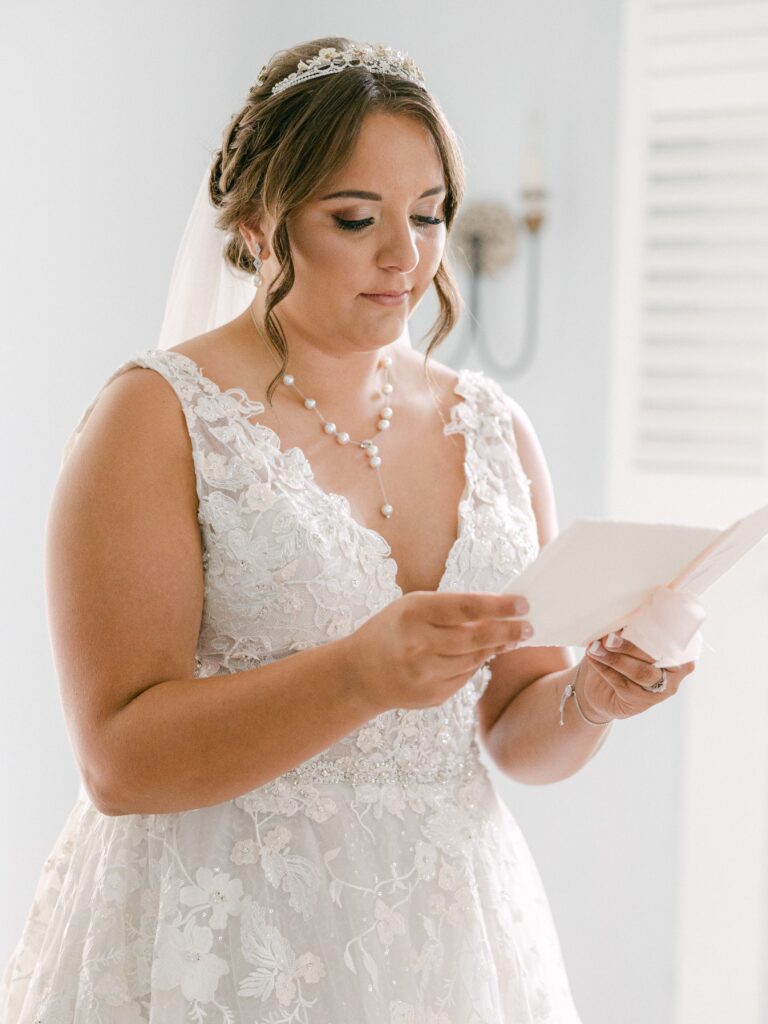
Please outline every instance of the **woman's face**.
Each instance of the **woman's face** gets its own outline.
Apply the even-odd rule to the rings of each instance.
[[[445,181],[439,152],[428,130],[415,118],[378,112],[367,116],[350,160],[322,194],[300,207],[288,221],[288,231],[295,272],[295,285],[276,311],[282,324],[297,329],[305,338],[316,338],[323,348],[345,340],[350,348],[372,349],[393,342],[403,333],[408,319],[432,282],[443,255],[446,237],[444,218]],[[388,306],[365,297],[373,293],[407,291],[404,301]],[[266,260],[261,274],[267,283],[276,272],[274,257]],[[333,195],[352,190],[370,195]]]

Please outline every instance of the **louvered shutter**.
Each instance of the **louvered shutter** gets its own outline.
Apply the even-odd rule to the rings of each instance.
[[[768,2],[764,0],[627,0],[626,9],[616,222],[608,514],[614,517],[721,527],[768,501]],[[681,786],[680,858],[678,863],[677,948],[673,1024],[765,1023],[768,1019],[768,615],[768,545],[764,542],[707,594],[706,650],[694,675],[684,682],[683,778],[668,783]]]
[[[703,517],[702,525],[721,525],[767,500],[768,486],[768,3],[706,0],[640,0],[629,5],[626,91],[623,99],[616,313],[614,329],[617,387],[614,391],[613,506],[631,513],[640,509],[645,516]]]

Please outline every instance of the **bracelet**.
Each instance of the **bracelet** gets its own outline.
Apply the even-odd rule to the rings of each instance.
[[[573,684],[568,684],[565,688],[562,695],[560,705],[560,726],[564,725],[564,708],[567,701],[570,697],[574,698],[579,713],[584,720],[591,725],[601,727],[610,725],[613,719],[603,722],[595,722],[586,717],[582,709],[575,689],[575,685],[578,680],[584,660],[583,658],[579,665],[576,677]]]

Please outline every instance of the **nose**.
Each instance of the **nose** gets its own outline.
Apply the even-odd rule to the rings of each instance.
[[[418,230],[407,220],[392,219],[383,232],[379,255],[379,265],[385,269],[395,270],[404,275],[414,271],[418,265],[420,256],[414,233]]]

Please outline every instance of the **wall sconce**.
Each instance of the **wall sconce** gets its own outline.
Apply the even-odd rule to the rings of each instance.
[[[538,311],[540,271],[540,229],[544,221],[544,191],[540,189],[523,189],[524,208],[520,220],[516,220],[507,206],[492,202],[477,202],[462,208],[452,231],[452,247],[459,255],[459,262],[465,261],[470,275],[467,307],[469,330],[465,332],[455,355],[462,364],[466,354],[474,345],[481,351],[483,362],[495,375],[509,377],[521,375],[529,368],[534,356],[538,332]],[[525,300],[523,314],[523,343],[517,358],[509,364],[498,361],[488,344],[481,309],[480,281],[482,276],[493,276],[511,264],[517,255],[518,237],[523,228],[526,232]]]
[[[542,187],[540,162],[537,151],[531,147],[525,157],[522,194],[523,210],[518,220],[506,205],[495,202],[476,202],[462,207],[451,233],[451,248],[457,255],[457,264],[465,263],[470,273],[468,304],[469,330],[464,332],[455,355],[457,363],[463,366],[466,354],[475,345],[482,355],[483,365],[488,366],[494,375],[502,377],[519,376],[528,369],[533,359],[538,333],[540,265],[540,231],[544,221],[544,202],[547,194]],[[522,347],[516,359],[507,365],[499,361],[488,344],[481,309],[481,277],[496,275],[512,263],[517,255],[519,234],[525,231],[525,280]]]

